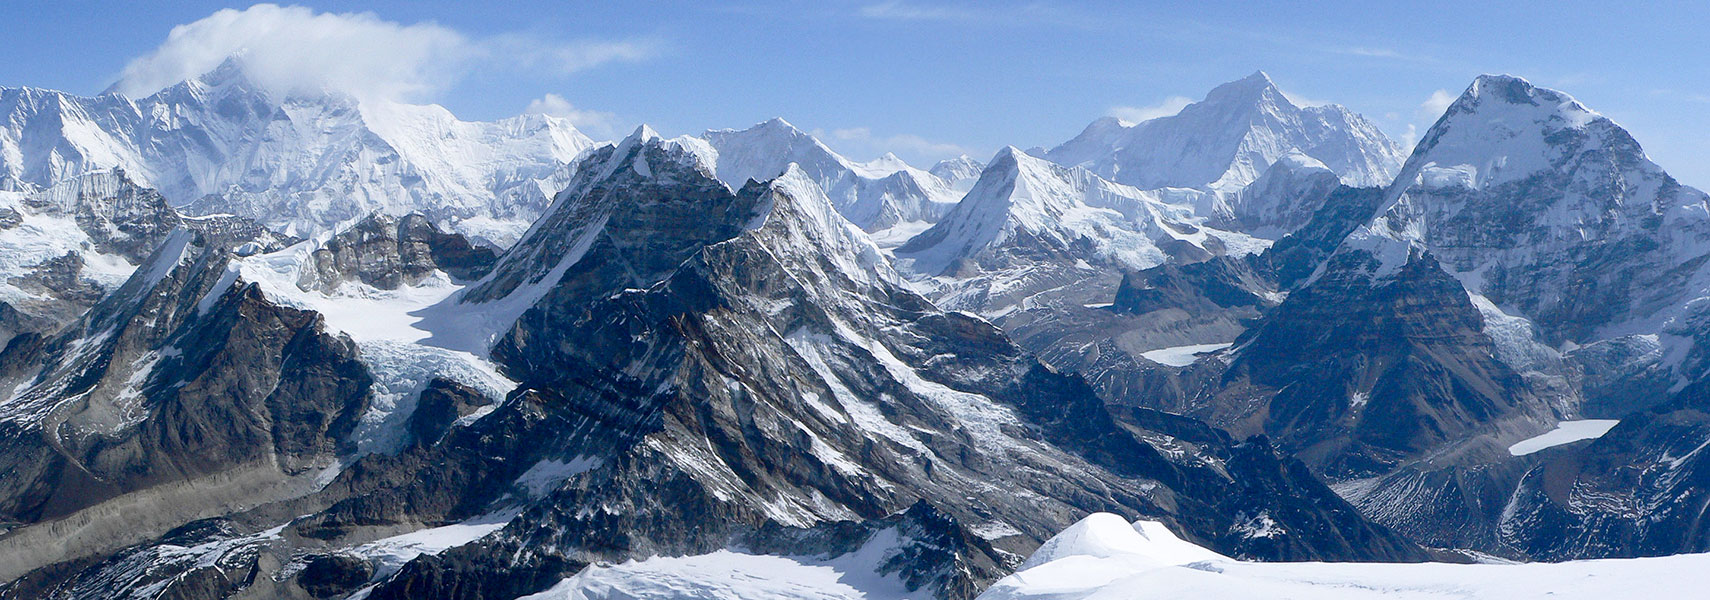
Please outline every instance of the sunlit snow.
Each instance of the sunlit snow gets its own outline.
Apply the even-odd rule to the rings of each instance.
[[[1514,600],[1604,600],[1612,598],[1697,598],[1710,582],[1710,555],[1701,554],[1664,557],[1521,564],[1371,563],[1260,563],[1233,560],[1179,539],[1160,523],[1143,520],[1131,525],[1115,515],[1095,513],[1047,542],[1018,572],[995,583],[980,600],[1176,600],[1184,598],[1285,598],[1337,600],[1381,599],[1440,600],[1479,598]]]

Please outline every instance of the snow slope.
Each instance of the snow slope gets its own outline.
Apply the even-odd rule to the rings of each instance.
[[[670,598],[676,600],[794,600],[927,599],[933,596],[928,590],[911,591],[895,574],[880,574],[881,564],[898,552],[900,540],[894,531],[883,531],[854,552],[835,557],[761,555],[731,550],[682,557],[655,557],[616,564],[595,564],[545,591],[518,600],[624,600],[636,598]]]
[[[1695,598],[1710,582],[1710,555],[1681,555],[1658,558],[1600,560],[1542,564],[1257,563],[1231,560],[1177,538],[1158,522],[1139,521],[1131,525],[1115,515],[1095,513],[1046,543],[1018,572],[998,582],[979,597],[983,600],[1123,600],[1199,598],[1291,598],[1323,600],[1398,599],[1420,600],[1481,598],[1571,600],[1605,600],[1611,598]]]

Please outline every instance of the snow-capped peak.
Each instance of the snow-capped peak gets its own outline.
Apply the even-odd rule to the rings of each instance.
[[[718,177],[733,189],[740,189],[748,181],[768,181],[784,173],[788,165],[793,164],[822,188],[841,214],[864,230],[878,231],[914,223],[935,222],[959,196],[949,183],[930,173],[910,166],[892,153],[866,163],[854,162],[837,153],[813,136],[796,128],[781,118],[775,118],[743,130],[728,129],[707,131],[701,136],[716,152]]]
[[[1059,164],[1082,166],[1107,179],[1145,189],[1176,187],[1234,192],[1252,182],[1275,160],[1295,149],[1324,163],[1350,185],[1373,187],[1387,184],[1402,162],[1401,148],[1367,120],[1337,105],[1301,107],[1293,103],[1263,71],[1213,88],[1201,101],[1187,106],[1176,114],[1130,125],[1113,118],[1097,119],[1075,138],[1043,154]]]
[[[652,128],[646,124],[642,124],[637,127],[625,141],[626,143],[633,139],[643,143],[659,139],[661,136]]]
[[[409,105],[375,99],[361,100],[325,89],[271,90],[259,83],[239,55],[210,71],[135,101],[115,93],[89,98],[48,91],[0,91],[0,178],[41,188],[92,169],[124,167],[128,175],[194,214],[230,213],[253,218],[273,227],[304,235],[333,230],[375,211],[396,215],[420,211],[492,243],[506,244],[532,220],[562,183],[568,161],[594,143],[561,118],[535,117],[487,122],[462,122],[442,107]]]
[[[768,183],[762,211],[748,226],[756,235],[777,241],[769,244],[773,256],[799,255],[794,257],[805,262],[821,262],[838,271],[851,281],[869,284],[900,281],[875,243],[858,228],[837,212],[831,201],[810,175],[792,162],[782,175]]]
[[[1286,97],[1265,72],[1258,71],[1246,77],[1222,84],[1212,89],[1199,104],[1205,107],[1217,107],[1231,111],[1265,110],[1273,108],[1284,109],[1299,109],[1296,105]]]
[[[1521,78],[1507,75],[1482,75],[1475,80],[1420,141],[1397,183],[1437,188],[1446,187],[1482,188],[1521,179],[1548,168],[1561,157],[1564,146],[1584,136],[1557,134],[1567,130],[1585,130],[1595,124],[1612,145],[1637,147],[1637,143],[1616,125],[1563,92],[1537,87]]]
[[[1187,205],[1193,197],[1171,197],[1167,203],[1161,194],[1197,196],[1190,190],[1147,191],[1108,181],[1083,168],[1062,166],[1010,146],[1000,150],[965,197],[945,218],[895,251],[913,272],[935,275],[958,269],[968,261],[996,266],[1012,256],[1057,256],[1072,263],[1076,260],[1112,263],[1139,270],[1164,263],[1170,256],[1159,244],[1193,246],[1214,254],[1226,247],[1238,252],[1259,250],[1248,237],[1204,228]]]
[[[745,129],[709,130],[701,136],[718,151],[718,177],[733,189],[740,189],[749,180],[768,181],[782,174],[790,163],[796,164],[811,177],[820,180],[838,172],[851,170],[852,163],[836,153],[812,136],[798,129],[782,118],[774,118]]]
[[[873,160],[858,164],[866,173],[882,176],[912,168],[909,164],[893,153],[887,151],[885,154]]]

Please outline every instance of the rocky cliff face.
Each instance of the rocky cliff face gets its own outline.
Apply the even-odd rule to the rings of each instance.
[[[1335,478],[1370,476],[1485,435],[1513,441],[1540,432],[1556,419],[1550,404],[1531,393],[1521,378],[1495,356],[1495,346],[1484,332],[1481,316],[1457,281],[1444,272],[1428,253],[1413,252],[1395,272],[1374,276],[1383,267],[1360,253],[1333,256],[1311,283],[1295,291],[1241,340],[1223,377],[1226,392],[1197,412],[1238,432],[1265,433]]]
[[[1543,560],[1583,557],[1653,556],[1710,550],[1710,531],[1703,522],[1706,493],[1710,493],[1710,481],[1702,451],[1710,437],[1710,413],[1706,413],[1707,390],[1702,385],[1655,407],[1630,415],[1598,440],[1546,451],[1522,476],[1508,506],[1497,522],[1501,542],[1527,555]]]
[[[459,279],[474,280],[486,275],[496,259],[496,253],[489,248],[472,245],[464,237],[445,233],[422,215],[412,214],[399,218],[377,213],[340,233],[312,253],[308,267],[302,271],[300,286],[331,293],[346,281],[358,281],[378,289],[389,290],[416,285],[435,271],[441,271]]]
[[[541,218],[499,255],[421,215],[369,215],[307,241],[274,234],[240,216],[182,217],[159,194],[102,172],[47,190],[25,189],[24,172],[62,172],[82,162],[52,160],[12,174],[0,196],[0,598],[412,597],[512,598],[556,587],[568,591],[659,558],[728,560],[732,555],[829,570],[940,599],[972,597],[1046,538],[1093,510],[1163,521],[1188,540],[1239,558],[1417,561],[1417,543],[1531,559],[1633,556],[1709,549],[1702,511],[1710,314],[1703,301],[1706,197],[1661,174],[1623,131],[1561,94],[1511,78],[1481,77],[1424,140],[1390,188],[1358,188],[1321,153],[1261,132],[1296,131],[1312,109],[1289,109],[1266,79],[1214,93],[1170,128],[1199,119],[1231,97],[1265,100],[1203,190],[1144,190],[1006,149],[968,187],[965,199],[939,217],[925,183],[952,188],[974,170],[969,160],[922,175],[896,160],[850,163],[782,122],[665,141],[645,128],[553,175],[564,183]],[[1623,417],[1607,434],[1530,453],[1514,450],[1565,418]],[[186,88],[225,113],[253,117],[292,107],[247,99],[241,89]],[[906,245],[877,244],[867,230],[937,221]],[[1107,132],[1157,135],[1163,124]]]
[[[1581,354],[1590,370],[1638,373],[1654,367],[1673,372],[1674,386],[1698,376],[1619,349],[1645,343],[1659,334],[1660,354],[1692,352],[1677,324],[1688,322],[1701,295],[1710,230],[1710,205],[1702,192],[1682,186],[1646,158],[1636,141],[1617,125],[1560,92],[1539,88],[1514,77],[1486,76],[1475,81],[1425,137],[1390,191],[1384,222],[1430,249],[1473,293],[1485,297],[1504,313],[1535,325],[1538,343],[1551,349],[1610,345]],[[1618,398],[1601,393],[1601,383],[1585,401],[1595,414],[1612,416],[1643,407],[1641,399],[1617,392]]]
[[[1165,458],[1140,432],[1163,442],[1174,437],[1140,425],[1120,427],[1085,385],[1031,363],[998,330],[978,319],[940,311],[905,290],[864,237],[837,216],[821,193],[800,171],[737,192],[694,185],[690,194],[660,193],[653,186],[705,181],[706,168],[661,141],[629,140],[611,158],[611,179],[588,188],[586,202],[604,206],[595,238],[568,246],[586,250],[495,348],[495,355],[538,400],[545,421],[574,434],[551,442],[560,457],[607,456],[587,474],[571,478],[493,538],[407,567],[373,597],[396,597],[450,585],[472,597],[500,597],[566,574],[588,561],[646,553],[702,553],[776,525],[815,531],[837,521],[883,519],[921,501],[969,530],[1004,530],[956,553],[958,562],[1003,565],[1068,513],[1094,482],[1076,473],[1107,473],[1097,495],[1159,511],[1158,489],[1168,488],[1179,518],[1201,523],[1222,540],[1254,553],[1348,551],[1374,544],[1406,556],[1376,531],[1338,539],[1250,540],[1239,534],[1235,514],[1282,513],[1243,494],[1202,507],[1196,490],[1229,481],[1209,466],[1251,456],[1277,485],[1315,486],[1263,448],[1232,452],[1233,442],[1213,435],[1180,443],[1207,448],[1179,459]],[[691,214],[701,217],[694,231],[717,241],[636,247]],[[966,569],[953,586],[933,590],[941,596],[977,588],[980,569]],[[685,507],[714,518],[687,528],[674,517]],[[611,506],[615,512],[594,515],[570,506]],[[1353,523],[1345,513],[1328,519],[1340,532]],[[655,281],[611,277],[657,273]],[[512,253],[534,247],[527,238]]]
[[[213,237],[179,229],[127,281],[77,321],[52,335],[15,338],[0,355],[6,390],[0,445],[9,476],[0,492],[0,513],[9,521],[25,524],[0,539],[8,578],[40,565],[133,542],[196,518],[223,514],[234,504],[270,500],[294,490],[312,489],[316,473],[348,450],[346,439],[366,405],[369,380],[350,343],[323,332],[318,314],[278,307],[252,286],[226,284],[223,279],[231,248]],[[139,515],[115,521],[117,513],[139,511]]]

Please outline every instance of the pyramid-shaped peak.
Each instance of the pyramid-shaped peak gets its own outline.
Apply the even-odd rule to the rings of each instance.
[[[1014,146],[1005,146],[996,153],[986,164],[980,175],[981,180],[996,178],[1007,177],[1021,169],[1022,163],[1031,160],[1039,160],[1029,155],[1024,151]]]
[[[996,166],[1001,163],[1006,164],[1014,164],[1019,161],[1028,158],[1033,158],[1024,151],[1017,147],[1012,145],[1008,145],[1000,149],[988,163],[988,166]]]
[[[1215,105],[1232,103],[1255,104],[1266,100],[1293,105],[1264,71],[1258,71],[1249,76],[1217,86],[1208,93],[1202,103]]]
[[[661,137],[658,132],[646,124],[641,124],[628,136],[623,141],[623,145],[627,145],[631,142],[644,143],[657,140]]]
[[[248,68],[244,56],[240,53],[228,57],[213,68],[201,74],[153,92],[142,100],[181,101],[187,98],[208,98],[212,95],[222,97],[238,94],[254,95],[260,98],[266,98],[275,95],[265,91],[263,86],[257,82]],[[121,83],[115,83],[103,93],[119,93]]]
[[[754,126],[757,128],[768,129],[775,129],[793,131],[801,131],[781,116],[776,116]]]
[[[1484,75],[1476,78],[1420,141],[1398,181],[1418,181],[1431,187],[1465,187],[1481,189],[1559,168],[1564,152],[1578,153],[1593,148],[1606,157],[1614,153],[1627,154],[1638,162],[1649,164],[1640,147],[1628,132],[1563,92],[1534,85],[1523,78],[1509,75]],[[1567,130],[1589,132],[1591,139],[1578,134],[1558,135]],[[1399,196],[1399,189],[1391,192],[1392,200]],[[1594,144],[1583,143],[1585,139],[1599,140]]]

